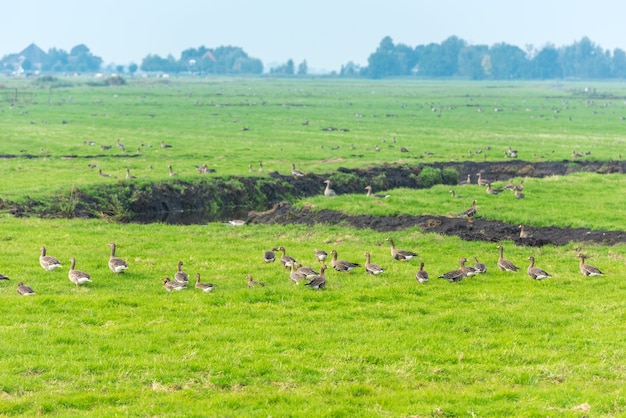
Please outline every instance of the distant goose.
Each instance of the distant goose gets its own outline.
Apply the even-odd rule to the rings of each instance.
[[[264,283],[260,282],[254,280],[252,275],[247,273],[246,278],[248,281],[248,287],[252,287],[259,286],[263,287],[264,285]]]
[[[172,146],[168,144],[167,144],[163,141],[161,141],[161,145],[160,145],[162,149],[172,148]]]
[[[293,263],[294,266],[297,262],[293,257],[286,255],[286,249],[282,246],[279,247],[275,248],[275,251],[281,251],[282,253],[281,260],[281,264],[286,268],[290,268]]]
[[[519,191],[521,190],[516,187],[514,191],[514,197],[518,199],[522,199],[525,198],[525,194]]]
[[[292,263],[291,268],[290,275],[290,279],[293,283],[297,284],[306,278],[306,274],[295,269],[297,268]]]
[[[71,258],[70,261],[71,263],[68,275],[70,281],[76,285],[74,286],[80,286],[88,282],[92,282],[89,274],[85,272],[80,270],[76,270],[75,267],[76,262],[75,258]]]
[[[477,178],[477,184],[481,186],[487,186],[490,182],[489,180],[485,179],[482,178],[482,172],[481,174],[480,172],[476,174]]]
[[[499,249],[499,257],[497,263],[498,268],[502,271],[507,271],[516,272],[520,269],[510,261],[507,259],[503,258],[503,247],[504,246],[500,245],[496,247]]]
[[[108,265],[111,271],[115,273],[123,273],[128,267],[126,261],[121,258],[115,256],[116,249],[116,245],[117,244],[113,243],[106,244],[111,247],[111,251],[109,260]]]
[[[492,188],[491,182],[490,181],[487,185],[486,192],[489,194],[497,195],[501,193],[503,190],[504,189],[496,188]]]
[[[47,247],[43,246],[39,249],[41,250],[41,254],[39,258],[39,261],[42,268],[47,271],[51,271],[62,267],[62,265],[58,259],[52,256],[46,255],[46,248]]]
[[[300,170],[296,169],[295,164],[292,163],[292,169],[291,173],[295,180],[296,179],[299,177],[304,177],[304,173]]]
[[[316,259],[321,263],[323,264],[326,260],[328,256],[328,254],[327,252],[323,250],[318,250],[316,247],[314,250]]]
[[[135,176],[130,174],[130,169],[128,168],[126,168],[126,174],[125,178],[128,179],[132,179],[136,178]]]
[[[180,283],[175,281],[172,281],[169,277],[165,277],[163,281],[163,285],[164,287],[168,292],[177,291],[183,290],[187,288],[187,284]]]
[[[472,175],[468,174],[466,180],[460,182],[460,183],[458,184],[462,186],[471,184],[471,176]]]
[[[103,173],[101,168],[100,170],[99,168],[98,172],[100,177],[110,177],[110,175],[108,174]]]
[[[275,261],[276,259],[276,255],[274,251],[277,249],[272,249],[274,250],[269,250],[264,252],[264,254],[263,259],[265,263],[271,263]]]
[[[420,268],[416,273],[416,280],[420,283],[424,283],[428,282],[429,278],[428,272],[424,270],[424,262],[420,262]]]
[[[27,296],[34,295],[35,291],[29,286],[28,285],[24,285],[23,282],[19,282],[18,285],[17,289],[17,293],[23,296]]]
[[[530,235],[528,231],[525,230],[523,225],[520,224],[518,227],[520,229],[519,238],[524,239],[529,238]]]
[[[478,274],[483,274],[487,272],[487,267],[485,263],[479,262],[479,261],[475,255],[474,257],[475,263],[474,268]]]
[[[536,280],[541,280],[545,278],[549,278],[552,276],[544,270],[538,267],[534,267],[535,260],[533,256],[531,256],[527,258],[530,262],[530,264],[527,270],[528,275],[533,279]]]
[[[264,171],[263,167],[262,162],[259,162],[259,167],[258,171],[259,173],[263,173]]]
[[[582,274],[587,277],[594,276],[602,276],[603,274],[598,268],[588,264],[585,264],[586,256],[580,253],[575,256],[581,259],[580,260],[579,268]]]
[[[452,189],[448,191],[450,192],[452,198],[464,198],[462,199],[466,198],[466,196],[456,195],[455,190]]]
[[[376,194],[372,193],[372,189],[373,190],[371,185],[369,185],[364,188],[367,192],[366,196],[369,197],[385,198],[389,198],[390,196],[391,195],[385,194]]]
[[[396,260],[398,260],[404,262],[418,256],[418,254],[414,252],[405,250],[399,250],[395,248],[395,245],[393,240],[390,236],[385,240],[390,242],[391,249],[390,249],[392,257]]]
[[[380,265],[373,263],[371,263],[370,258],[371,258],[370,253],[366,252],[364,255],[366,260],[365,265],[365,269],[368,274],[377,275],[384,272],[384,267],[383,269]]]
[[[477,214],[477,212],[476,199],[474,199],[472,203],[472,207],[460,213],[459,216],[463,217],[467,217],[468,222],[472,222],[473,217]]]
[[[173,169],[171,165],[168,165],[169,175],[170,176],[177,176],[177,173],[173,171]]]
[[[336,271],[348,273],[355,268],[360,266],[360,264],[351,262],[344,260],[337,260],[338,255],[336,250],[331,250],[332,257],[331,261],[331,265]]]
[[[205,292],[212,292],[214,289],[214,284],[207,283],[201,282],[200,277],[200,273],[196,273],[196,281],[195,288],[199,289]]]
[[[310,288],[315,290],[319,290],[324,288],[326,284],[325,270],[327,269],[327,265],[323,265],[320,269],[320,275],[312,279],[312,280],[305,284],[305,286],[309,286]]]
[[[188,283],[189,279],[188,275],[186,272],[182,271],[183,261],[179,261],[177,265],[177,270],[174,276],[174,280],[180,283],[184,283],[184,284]]]
[[[447,280],[450,282],[459,282],[465,278],[465,272],[463,268],[466,261],[468,260],[465,258],[461,258],[459,261],[460,265],[459,269],[452,270],[441,275],[437,278],[442,278]]]
[[[327,179],[324,182],[326,185],[323,195],[328,197],[335,196],[336,196],[336,194],[335,190],[330,188],[331,181]]]

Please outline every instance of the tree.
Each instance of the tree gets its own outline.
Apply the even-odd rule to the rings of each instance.
[[[474,80],[480,80],[490,75],[491,68],[486,69],[484,66],[484,61],[488,56],[489,48],[485,45],[477,45],[475,46],[467,46],[459,51],[458,65],[459,67],[458,74],[462,77]]]
[[[559,61],[559,51],[552,45],[548,44],[538,52],[530,62],[530,77],[540,79],[553,79],[560,78],[564,75]]]
[[[298,65],[297,74],[300,75],[307,75],[308,71],[308,67],[307,62],[308,61],[304,60]]]
[[[564,77],[587,78],[601,78],[610,77],[611,71],[610,55],[607,55],[600,47],[596,45],[587,37],[583,37],[580,41],[563,48],[560,52],[560,59]]]
[[[119,74],[123,74],[124,72],[124,66],[122,65],[117,65],[116,68],[116,72]]]
[[[620,48],[614,50],[613,54],[612,63],[612,68],[611,72],[613,77],[622,78],[626,78],[626,52]]]
[[[128,67],[128,71],[132,77],[135,74],[138,69],[138,65],[136,63],[132,62],[133,63],[130,63]]]
[[[410,75],[417,62],[417,57],[413,49],[403,44],[394,45],[392,38],[386,35],[381,41],[376,51],[368,57],[368,66],[366,72],[372,78],[380,78],[394,76]]]
[[[490,49],[489,54],[491,58],[492,70],[492,77],[495,79],[519,79],[524,77],[527,73],[528,62],[526,58],[526,53],[518,47],[504,43],[494,44]]]

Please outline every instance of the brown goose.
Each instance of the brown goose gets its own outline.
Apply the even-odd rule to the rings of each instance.
[[[416,280],[420,283],[424,283],[428,282],[429,278],[428,272],[424,270],[424,262],[420,262],[420,268],[416,273]]]
[[[135,176],[130,174],[130,169],[128,168],[126,168],[126,174],[125,178],[128,179],[134,179],[137,177]]]
[[[168,165],[169,175],[170,176],[177,176],[177,173],[173,171],[173,169],[171,165]]]
[[[480,172],[476,174],[477,178],[477,184],[481,186],[487,186],[490,182],[489,180],[485,179],[482,178],[482,172],[481,174]]]
[[[460,182],[460,183],[458,184],[462,186],[471,184],[471,176],[469,173],[466,180]]]
[[[365,265],[365,269],[368,274],[377,275],[384,272],[384,267],[383,269],[380,265],[373,263],[371,263],[370,258],[371,258],[370,253],[366,252],[364,255],[366,259]]]
[[[468,261],[465,257],[465,261],[462,263],[461,264],[461,268],[464,272],[465,273],[465,277],[470,277],[479,274],[477,270],[473,267],[471,266],[467,266],[464,264]]]
[[[296,169],[295,164],[292,163],[292,170],[291,172],[294,179],[298,179],[298,177],[304,177],[304,173],[300,170]]]
[[[325,180],[324,182],[326,185],[324,192],[324,196],[336,196],[336,194],[335,190],[331,189],[330,186],[331,181],[329,180]]]
[[[286,251],[284,247],[282,246],[281,246],[274,249],[276,251],[281,251],[282,253],[281,260],[281,264],[286,268],[290,268],[292,264],[296,265],[296,261],[293,257],[286,255]]]
[[[177,270],[174,276],[174,280],[180,283],[186,284],[189,280],[188,274],[186,272],[182,271],[183,261],[179,261],[177,266]]]
[[[247,273],[246,278],[248,281],[247,285],[249,286],[247,287],[252,287],[259,286],[263,287],[264,285],[264,283],[260,282],[254,280],[252,275]]]
[[[111,247],[111,252],[109,260],[108,265],[111,271],[115,273],[123,273],[128,267],[127,262],[122,259],[115,256],[116,244],[112,242],[113,243],[106,244]]]
[[[312,279],[312,280],[305,284],[305,286],[309,286],[310,288],[315,290],[319,290],[324,288],[326,284],[325,270],[327,269],[327,265],[322,265],[320,269],[320,275]]]
[[[514,197],[517,199],[521,199],[525,198],[525,194],[520,191],[520,189],[516,188],[515,187],[514,193]]]
[[[310,279],[314,277],[319,275],[319,272],[316,271],[312,268],[308,266],[304,266],[298,262],[296,270],[297,272],[305,275],[305,278]]]
[[[80,270],[76,270],[75,267],[76,262],[75,258],[71,258],[70,261],[71,263],[68,275],[70,281],[76,285],[74,286],[79,286],[92,281],[89,274],[85,272]]]
[[[298,284],[303,280],[306,278],[306,274],[297,270],[294,264],[292,264],[291,267],[290,276],[290,280],[296,284]]]
[[[337,260],[338,255],[336,250],[331,250],[330,254],[333,256],[331,260],[331,265],[336,271],[348,273],[355,268],[360,266],[360,264],[351,262],[344,260]]]
[[[531,256],[527,258],[530,262],[530,264],[527,270],[528,274],[532,279],[537,280],[541,280],[545,278],[549,278],[552,276],[544,270],[538,267],[534,267],[535,260],[533,256]]]
[[[391,254],[394,259],[405,262],[413,258],[418,256],[418,254],[414,252],[410,251],[400,250],[396,249],[392,238],[390,237],[389,237],[385,240],[390,242],[391,250]]]
[[[318,250],[316,247],[314,250],[316,258],[320,263],[324,264],[328,256],[328,254],[327,252],[323,250]]]
[[[496,247],[499,249],[500,253],[497,264],[499,269],[502,271],[507,271],[516,272],[520,269],[516,266],[510,261],[504,258],[503,257],[503,247],[504,246],[500,245]]]
[[[43,246],[40,248],[41,254],[39,258],[39,262],[42,268],[47,271],[51,271],[62,267],[62,265],[58,259],[52,256],[46,255],[46,248],[47,247]]]
[[[450,193],[452,198],[459,198],[463,199],[467,197],[466,196],[458,195],[456,195],[455,190],[451,189],[449,191]]]
[[[437,277],[439,278],[443,278],[449,281],[450,282],[459,282],[465,278],[465,272],[463,268],[466,261],[468,260],[465,258],[460,258],[459,261],[460,265],[459,269],[452,270]]]
[[[475,255],[474,257],[475,263],[474,268],[478,274],[482,274],[487,272],[487,267],[485,263],[479,262],[479,261]]]
[[[187,285],[176,281],[170,280],[170,278],[169,277],[165,277],[163,281],[163,285],[164,287],[168,292],[177,291],[183,290],[187,288]]]
[[[29,286],[28,285],[24,285],[23,282],[19,282],[18,285],[17,289],[17,293],[23,296],[27,296],[34,295],[35,291]]]
[[[274,251],[278,250],[275,248],[271,250],[269,250],[264,252],[264,256],[263,258],[265,263],[271,263],[275,261],[276,259],[276,255]]]
[[[529,235],[528,231],[525,230],[523,225],[520,224],[518,227],[520,229],[519,238],[523,239],[528,238],[529,238],[530,235]]]
[[[371,185],[369,185],[364,188],[367,192],[366,196],[369,197],[385,198],[389,198],[390,196],[391,195],[377,194],[372,193],[372,189],[373,190]]]
[[[199,289],[205,292],[212,292],[214,289],[215,285],[210,283],[201,282],[200,277],[200,273],[196,273],[196,281],[195,288]]]
[[[467,209],[459,214],[460,217],[467,217],[468,222],[472,222],[472,219],[477,213],[476,199],[474,199],[472,203],[472,207],[468,209]]]
[[[594,276],[601,276],[605,275],[596,267],[588,264],[585,264],[586,256],[580,253],[575,256],[579,258],[580,258],[580,262],[579,267],[580,271],[583,275],[587,277]]]
[[[487,185],[486,192],[489,194],[496,195],[500,194],[503,190],[504,189],[496,188],[492,188],[491,182],[490,181]]]

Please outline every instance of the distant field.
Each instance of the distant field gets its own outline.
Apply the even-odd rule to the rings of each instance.
[[[511,242],[473,242],[421,232],[416,226],[391,234],[399,248],[419,252],[418,258],[405,263],[392,260],[386,234],[334,225],[299,226],[252,225],[233,227],[217,223],[185,226],[106,223],[102,220],[17,218],[0,213],[0,271],[12,280],[0,282],[0,416],[575,416],[620,416],[626,413],[625,299],[626,247],[571,243],[562,247],[518,248]],[[510,146],[528,161],[573,159],[624,159],[626,85],[615,83],[470,83],[456,82],[248,79],[172,80],[136,79],[121,87],[89,87],[83,79],[60,80],[51,89],[23,80],[0,78],[0,120],[2,167],[0,199],[19,201],[112,182],[168,182],[168,164],[182,181],[199,179],[195,165],[206,164],[217,171],[209,176],[266,176],[273,171],[289,174],[292,162],[306,172],[335,174],[336,168],[458,160],[501,160]],[[296,204],[378,215],[429,213],[454,216],[477,196],[480,216],[516,223],[624,230],[624,175],[581,174],[525,180],[526,199],[516,201],[510,192],[490,197],[478,186],[454,187],[465,199],[451,199],[446,185],[423,190],[389,189],[390,199],[366,199],[364,194],[306,199]],[[279,263],[264,264],[262,253],[281,244],[294,258],[317,268],[312,249],[338,250],[339,258],[363,264],[366,251],[387,270],[374,278],[359,268],[349,274],[327,270],[327,288],[319,292],[293,283]],[[213,295],[191,289],[169,294],[162,286],[163,277],[173,275],[180,259],[186,271],[216,285]],[[488,273],[451,284],[437,276],[458,267],[459,257],[475,257],[488,265]],[[106,265],[112,240],[130,265],[128,273],[115,276]],[[93,282],[77,289],[67,278],[70,257],[77,257],[77,268],[91,273]],[[61,271],[45,272],[36,261],[42,244],[65,265]],[[577,246],[606,274],[599,277],[583,277],[578,269]],[[537,283],[525,274],[531,254],[553,277]],[[496,268],[498,243],[521,271],[504,273]],[[31,285],[38,294],[25,298],[15,292],[19,280]],[[422,260],[432,279],[422,286],[414,278]],[[266,286],[247,288],[246,273]],[[137,179],[124,180],[126,167]],[[19,102],[11,106],[16,86]]]

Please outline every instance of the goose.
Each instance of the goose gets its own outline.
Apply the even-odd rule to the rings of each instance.
[[[416,280],[420,283],[424,283],[428,282],[429,278],[428,272],[424,270],[424,262],[420,262],[420,268],[416,273]]]
[[[300,170],[296,169],[295,164],[292,163],[292,169],[291,173],[295,180],[296,179],[299,177],[304,177],[304,173]]]
[[[472,175],[468,174],[466,180],[460,182],[460,183],[458,184],[462,186],[471,184],[471,176]]]
[[[328,254],[327,252],[323,250],[319,250],[316,248],[315,247],[314,251],[316,259],[321,263],[324,264],[328,256]]]
[[[480,273],[475,269],[476,268],[471,266],[467,266],[464,264],[468,261],[465,257],[465,261],[461,264],[461,269],[464,271],[465,277],[470,277],[476,275]]]
[[[497,262],[498,268],[502,271],[507,271],[516,272],[520,269],[516,266],[510,261],[504,258],[503,257],[503,247],[504,246],[500,245],[496,247],[499,249],[499,257]]]
[[[3,274],[0,274],[0,280],[4,280],[6,281],[10,280],[9,277]]]
[[[292,264],[296,265],[296,261],[293,257],[286,255],[286,251],[284,247],[280,245],[280,247],[275,248],[275,251],[281,251],[282,253],[281,260],[281,264],[286,268],[290,268]]]
[[[301,272],[297,270],[294,264],[292,264],[291,267],[290,276],[290,280],[296,284],[299,284],[300,281],[308,277],[306,277],[305,273]]]
[[[212,292],[214,289],[215,285],[210,283],[201,282],[200,277],[200,273],[196,273],[196,281],[195,288],[202,290],[204,292]]]
[[[319,275],[319,272],[316,271],[312,268],[308,266],[302,266],[304,265],[298,263],[296,271],[301,274],[302,274],[306,277],[304,278],[310,279],[314,277]]]
[[[172,281],[169,277],[165,277],[163,281],[163,285],[164,287],[168,292],[177,291],[183,290],[187,288],[187,285],[185,284],[174,281]]]
[[[322,265],[320,269],[320,274],[316,277],[311,280],[307,283],[306,282],[305,286],[309,286],[310,288],[315,290],[319,290],[324,288],[326,284],[325,270],[327,269],[327,265]]]
[[[477,213],[476,199],[473,199],[471,208],[467,209],[459,214],[460,217],[467,217],[468,222],[472,222],[472,219]]]
[[[530,264],[527,270],[528,274],[532,279],[537,280],[541,280],[545,278],[549,278],[552,276],[544,270],[538,267],[534,267],[535,260],[533,256],[531,256],[527,258],[530,262]]]
[[[79,286],[92,281],[89,274],[83,271],[75,269],[75,265],[76,261],[75,258],[71,258],[70,261],[71,263],[68,275],[70,281],[76,285],[74,286]]]
[[[111,252],[109,260],[108,265],[112,272],[116,273],[121,273],[125,271],[128,267],[127,262],[120,258],[115,257],[116,245],[115,243],[106,244],[111,247]]]
[[[481,186],[486,186],[490,183],[489,180],[483,179],[482,176],[482,172],[481,174],[480,172],[476,174],[477,178],[477,184]]]
[[[99,169],[98,172],[100,177],[110,177],[110,174],[106,174],[102,172],[102,169]]]
[[[263,173],[264,172],[264,168],[263,167],[262,162],[259,162],[259,167],[258,171],[259,173]]]
[[[173,169],[171,165],[168,165],[169,175],[170,176],[177,176],[177,173],[173,171]]]
[[[331,261],[331,265],[336,271],[348,273],[355,268],[360,266],[360,264],[351,262],[344,260],[337,260],[338,255],[336,250],[330,250],[333,257]]]
[[[462,198],[462,199],[466,198],[466,196],[456,195],[455,190],[451,189],[449,191],[451,195],[452,198]]]
[[[579,258],[580,258],[580,262],[579,267],[582,274],[587,277],[594,276],[603,276],[604,274],[596,267],[585,263],[586,256],[580,253],[575,256]]]
[[[128,179],[132,179],[136,178],[135,176],[130,174],[130,169],[128,168],[126,168],[126,174],[125,178]]]
[[[249,172],[252,173],[253,171],[252,164],[249,164],[249,168],[248,166],[249,170]]]
[[[515,187],[516,189],[517,190],[522,191],[524,188],[524,184],[523,186],[524,180],[522,180],[524,179],[520,180],[520,184]]]
[[[389,198],[390,196],[391,195],[377,194],[373,194],[372,191],[372,187],[373,186],[369,185],[364,188],[367,192],[366,196],[369,197],[385,198]]]
[[[383,269],[380,265],[373,263],[371,263],[370,258],[371,258],[370,253],[366,252],[364,255],[366,260],[365,265],[365,269],[368,274],[377,275],[384,272],[384,267]]]
[[[519,191],[521,190],[516,187],[514,191],[514,197],[517,199],[521,199],[525,198],[525,194]]]
[[[41,254],[39,258],[39,262],[42,268],[47,271],[51,271],[62,267],[62,265],[58,259],[52,256],[46,255],[46,248],[47,247],[43,246],[40,248]]]
[[[330,188],[331,181],[327,179],[323,182],[327,185],[326,186],[324,190],[324,196],[336,196],[336,191]]]
[[[501,193],[504,190],[502,189],[496,188],[492,188],[491,182],[490,181],[487,185],[486,192],[489,194],[497,195]]]
[[[393,239],[389,237],[385,240],[390,242],[391,249],[390,249],[392,257],[396,260],[398,260],[404,262],[418,256],[418,254],[414,252],[410,251],[400,250],[396,249],[395,246]]]
[[[266,251],[264,253],[263,259],[265,263],[271,263],[275,261],[276,259],[276,255],[274,251],[276,251],[275,247],[274,249]]]
[[[23,296],[27,296],[34,295],[35,291],[29,286],[22,283],[24,282],[19,282],[18,285],[17,289],[17,293]]]
[[[459,269],[452,270],[439,276],[438,277],[438,278],[442,278],[447,280],[450,282],[459,282],[465,278],[465,272],[463,268],[466,261],[468,260],[465,258],[460,258],[459,261],[460,265]]]
[[[161,141],[161,145],[160,145],[162,149],[172,148],[172,146],[168,144],[167,144],[163,141]]]
[[[479,262],[479,261],[475,255],[474,257],[475,263],[474,268],[478,274],[482,274],[487,272],[487,268],[485,263]]]
[[[520,224],[518,227],[520,229],[519,238],[524,239],[529,238],[530,236],[529,232],[524,229],[524,226]]]
[[[189,280],[188,274],[186,272],[182,271],[183,261],[179,261],[177,267],[177,271],[174,276],[174,280],[180,283],[187,283]]]
[[[260,282],[254,280],[252,275],[247,273],[246,278],[248,281],[247,285],[249,286],[247,287],[252,287],[259,286],[263,287],[264,285],[264,283]]]

